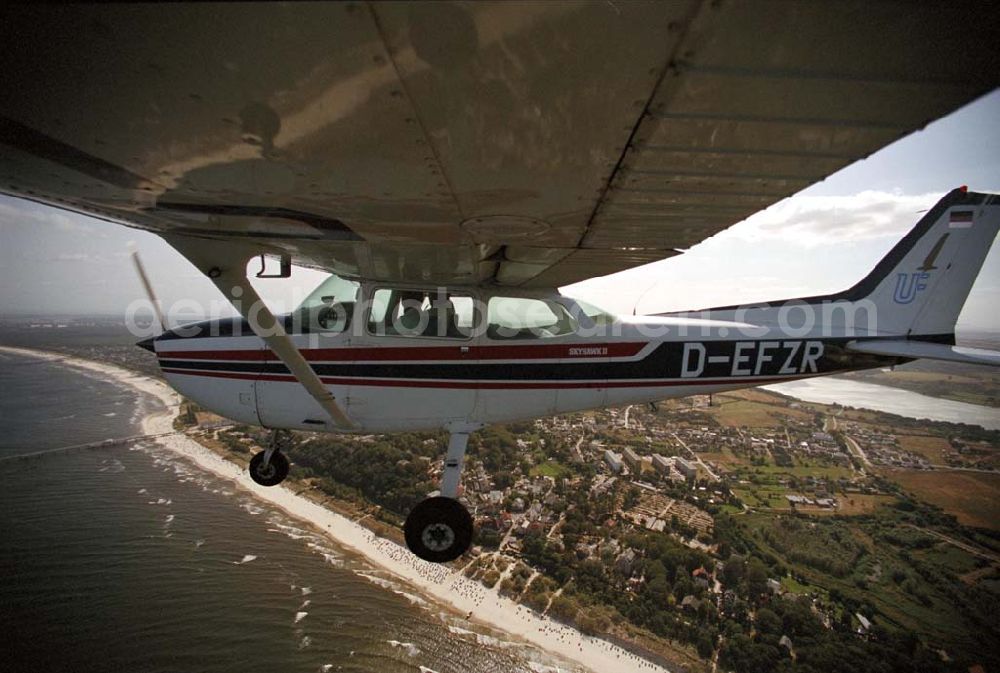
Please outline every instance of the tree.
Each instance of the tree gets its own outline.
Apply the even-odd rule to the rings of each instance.
[[[748,595],[752,598],[756,598],[765,593],[767,589],[766,583],[767,579],[767,569],[763,562],[757,557],[751,557],[747,565],[746,578]]]
[[[708,632],[702,631],[697,638],[696,645],[697,650],[700,656],[707,659],[711,656],[714,650],[714,639]]]
[[[725,586],[730,589],[736,589],[745,576],[744,559],[738,556],[731,556],[729,560],[725,562],[722,573],[722,581]]]
[[[549,608],[549,614],[561,621],[568,622],[572,622],[575,618],[579,608],[577,603],[570,597],[561,594],[553,598],[552,602]]]
[[[761,608],[756,612],[755,619],[755,625],[759,633],[780,636],[782,633],[782,620],[774,611],[768,608]]]

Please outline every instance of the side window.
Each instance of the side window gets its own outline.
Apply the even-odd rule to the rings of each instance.
[[[503,340],[550,338],[575,332],[577,323],[561,304],[541,299],[515,297],[493,297],[489,300],[487,312],[487,335],[490,339]]]
[[[469,339],[472,335],[477,318],[472,296],[426,290],[380,288],[375,291],[372,298],[368,324],[369,332],[376,335],[435,338]]]

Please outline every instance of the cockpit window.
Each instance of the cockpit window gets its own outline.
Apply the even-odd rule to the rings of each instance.
[[[371,333],[382,336],[431,337],[461,339],[472,337],[476,321],[474,301],[472,296],[440,291],[380,288],[375,291],[372,297],[368,328]]]
[[[293,314],[293,319],[299,330],[309,332],[342,332],[348,329],[353,315],[354,307],[360,287],[358,283],[341,278],[332,273],[302,302]]]
[[[574,333],[578,323],[561,304],[548,300],[532,298],[495,296],[489,299],[487,314],[487,336],[494,340],[511,340],[549,338]]]

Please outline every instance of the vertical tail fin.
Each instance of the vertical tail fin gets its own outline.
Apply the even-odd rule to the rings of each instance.
[[[918,336],[953,335],[956,321],[1000,227],[1000,196],[956,189],[944,196],[918,223],[878,264],[869,275],[839,297],[850,300],[869,300],[877,309],[878,331],[882,333]]]

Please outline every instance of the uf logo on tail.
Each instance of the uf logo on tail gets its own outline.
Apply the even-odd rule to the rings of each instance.
[[[930,274],[926,272],[916,272],[911,274],[903,273],[898,274],[893,300],[899,304],[909,304],[915,299],[918,293],[926,288],[926,280],[929,278]]]

